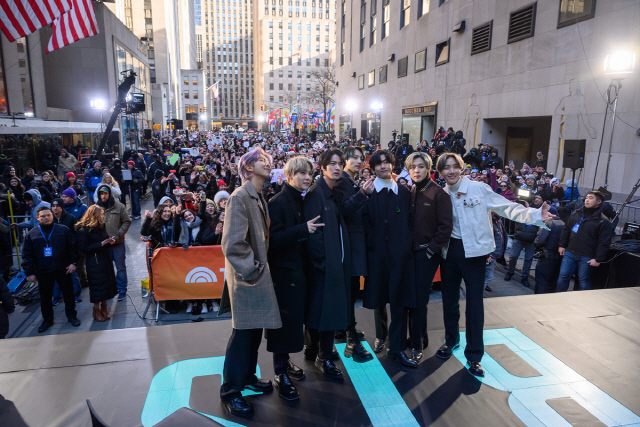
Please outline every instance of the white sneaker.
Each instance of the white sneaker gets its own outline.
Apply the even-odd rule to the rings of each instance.
[[[142,298],[146,298],[150,296],[149,295],[148,291],[144,288],[142,290]]]
[[[213,301],[212,304],[212,312],[218,312],[220,308],[219,304],[215,301]]]
[[[201,314],[205,314],[208,313],[207,304],[205,303],[202,304]]]
[[[187,309],[186,308],[186,313],[191,313],[193,309],[193,304],[191,303],[189,303]]]

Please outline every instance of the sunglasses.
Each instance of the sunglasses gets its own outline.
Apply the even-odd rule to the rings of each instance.
[[[509,186],[505,185],[500,185],[500,187],[504,187],[506,188]]]

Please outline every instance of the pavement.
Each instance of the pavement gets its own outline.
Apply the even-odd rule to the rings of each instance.
[[[161,325],[229,319],[230,315],[218,317],[217,313],[211,312],[204,314],[186,314],[184,308],[177,314],[159,313],[159,321],[155,322],[156,306],[152,304],[143,320],[142,315],[150,298],[142,298],[141,281],[148,277],[146,262],[146,244],[140,240],[140,231],[142,220],[132,220],[132,224],[126,236],[126,259],[128,279],[128,296],[126,300],[118,302],[115,298],[107,303],[111,320],[104,322],[96,322],[92,316],[93,305],[89,301],[89,288],[82,289],[83,302],[75,304],[81,326],[73,328],[68,322],[65,315],[63,302],[54,307],[54,325],[44,333],[40,334],[37,330],[42,321],[39,299],[26,306],[17,306],[15,312],[9,316],[10,328],[7,338],[25,337],[118,329],[161,326]],[[492,292],[484,292],[485,298],[533,294],[534,279],[529,278],[532,288],[527,288],[520,284],[520,270],[522,263],[522,256],[518,262],[516,273],[510,282],[502,280],[506,269],[500,265],[496,266],[494,277],[490,285]],[[153,209],[153,199],[149,193],[141,200],[142,212]],[[430,302],[441,302],[441,291],[433,290],[430,297]],[[464,299],[465,292],[463,283],[460,298]],[[535,261],[531,271],[533,272],[535,268]],[[361,306],[360,300],[356,306]]]

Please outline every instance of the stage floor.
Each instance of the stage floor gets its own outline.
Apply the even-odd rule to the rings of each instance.
[[[0,426],[87,426],[91,423],[85,399],[90,399],[100,416],[111,426],[153,426],[184,405],[205,414],[224,425],[267,426],[552,426],[640,426],[640,287],[557,294],[485,299],[485,379],[479,380],[464,370],[462,348],[447,362],[433,356],[444,336],[440,304],[429,304],[430,344],[418,369],[404,368],[380,354],[374,361],[359,365],[344,359],[336,363],[346,373],[343,385],[325,378],[299,354],[293,355],[294,362],[305,370],[308,378],[296,383],[302,399],[289,403],[274,394],[248,397],[257,413],[252,420],[246,420],[225,414],[219,402],[219,389],[224,352],[231,330],[230,321],[220,321],[4,340],[0,341]],[[364,330],[369,346],[373,344],[374,332],[372,311],[358,309],[358,328]],[[273,378],[272,358],[262,344],[258,361],[263,378]],[[345,345],[337,343],[338,351]]]

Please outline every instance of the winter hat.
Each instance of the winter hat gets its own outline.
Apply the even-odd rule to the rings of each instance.
[[[75,178],[76,176],[74,172],[67,172],[69,173],[65,173],[67,174],[65,175],[68,180],[70,177],[74,177]]]
[[[73,188],[68,188],[62,192],[62,194],[74,199],[78,196]]]
[[[557,216],[558,215],[558,211],[555,206],[549,206],[549,213]]]
[[[216,205],[219,205],[219,203],[222,199],[226,199],[228,200],[230,196],[228,192],[224,191],[219,191],[215,194],[214,199],[214,201]]]
[[[526,175],[525,180],[531,179],[536,180],[536,177],[534,175],[530,174],[531,175]]]
[[[559,183],[560,183],[560,179],[558,178],[553,178],[552,180],[551,178],[550,184]]]
[[[159,205],[165,204],[168,200],[169,201],[173,204],[174,204],[173,200],[170,197],[166,196],[162,198],[161,198],[159,202]]]
[[[31,193],[27,192],[25,192],[23,198],[26,200],[33,200],[33,197]]]
[[[59,206],[64,207],[64,203],[62,199],[60,198],[55,198],[51,203],[52,206],[56,205]]]
[[[160,169],[157,169],[154,174],[154,178],[158,179],[164,176],[164,171]]]
[[[92,162],[91,160],[90,166],[91,164],[91,168],[95,168],[94,167],[96,163],[100,163],[99,160],[93,160]]]
[[[576,185],[576,184],[575,180],[572,180],[570,179],[566,181],[566,185],[571,188],[571,187],[575,187]]]
[[[226,182],[224,180],[220,179],[219,181],[218,179],[217,185],[218,183],[218,187],[225,186],[227,186]]]
[[[131,160],[130,159],[127,163],[127,165],[134,165],[135,167],[135,162]]]

